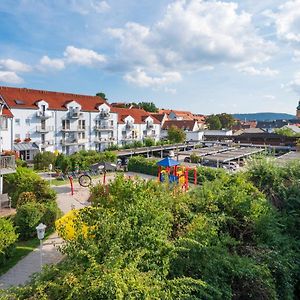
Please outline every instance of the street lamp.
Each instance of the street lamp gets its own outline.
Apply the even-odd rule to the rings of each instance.
[[[43,264],[42,257],[42,248],[43,244],[42,240],[44,239],[45,233],[46,225],[45,225],[42,223],[40,223],[36,228],[37,232],[37,236],[40,241],[40,267],[42,271],[42,262]]]

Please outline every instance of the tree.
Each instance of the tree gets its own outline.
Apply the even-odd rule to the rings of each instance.
[[[186,134],[185,133],[182,129],[177,127],[177,126],[172,125],[168,130],[168,140],[174,143],[180,143],[184,142],[186,138]]]
[[[143,109],[148,112],[158,113],[156,112],[158,112],[158,108],[156,106],[153,102],[139,102],[138,105],[139,108]]]
[[[231,129],[234,124],[235,124],[235,120],[233,116],[231,114],[223,113],[222,113],[217,115],[218,116],[222,126],[222,128]]]
[[[106,94],[102,92],[98,92],[100,93],[96,93],[96,97],[97,96],[105,100],[109,100],[106,98]]]
[[[218,130],[222,129],[222,124],[218,116],[216,115],[211,115],[206,118],[206,124],[207,124],[209,129],[212,130]]]
[[[290,137],[297,136],[299,136],[299,134],[295,133],[291,128],[287,127],[283,127],[281,128],[275,129],[274,132],[278,134]]]

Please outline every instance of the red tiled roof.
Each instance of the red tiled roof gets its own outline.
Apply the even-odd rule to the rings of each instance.
[[[1,87],[0,85],[0,94],[10,109],[11,108],[23,108],[36,109],[37,107],[36,103],[41,100],[46,101],[49,105],[49,109],[54,110],[66,110],[65,104],[73,100],[80,104],[82,108],[82,111],[98,111],[97,106],[105,103],[107,104],[105,100],[97,96],[82,95],[76,94],[47,91],[23,88]],[[24,104],[17,104],[14,100],[21,100]]]
[[[152,117],[153,121],[155,124],[159,124],[159,121],[155,118],[148,112],[142,109],[136,109],[134,108],[130,109],[126,108],[112,107],[111,110],[112,113],[117,113],[118,115],[118,123],[124,123],[124,119],[128,116],[130,116],[135,119],[134,123],[139,124],[143,124],[145,123],[145,119],[149,116]]]
[[[4,107],[2,111],[2,116],[8,117],[9,118],[13,118],[13,115],[11,111],[6,107]]]
[[[192,131],[195,125],[196,121],[192,120],[166,120],[161,128],[165,130],[171,127],[171,126],[175,126],[184,130],[188,129],[188,130]]]
[[[156,119],[161,123],[166,115],[165,113],[159,114],[161,113],[151,113],[151,116],[155,118]]]

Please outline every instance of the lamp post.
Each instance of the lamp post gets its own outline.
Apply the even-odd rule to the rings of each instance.
[[[42,271],[42,263],[43,265],[42,256],[42,248],[43,244],[42,240],[44,239],[45,233],[46,225],[45,225],[42,223],[40,223],[36,228],[37,232],[37,236],[40,241],[40,267]]]

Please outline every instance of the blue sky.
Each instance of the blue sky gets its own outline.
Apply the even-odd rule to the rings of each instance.
[[[300,0],[229,1],[192,0],[36,0],[0,0],[0,85],[23,87],[88,94],[94,94],[100,91],[105,92],[110,102],[121,101],[153,101],[162,108],[184,109],[206,114],[224,112],[252,112],[265,111],[294,113],[300,95]]]

